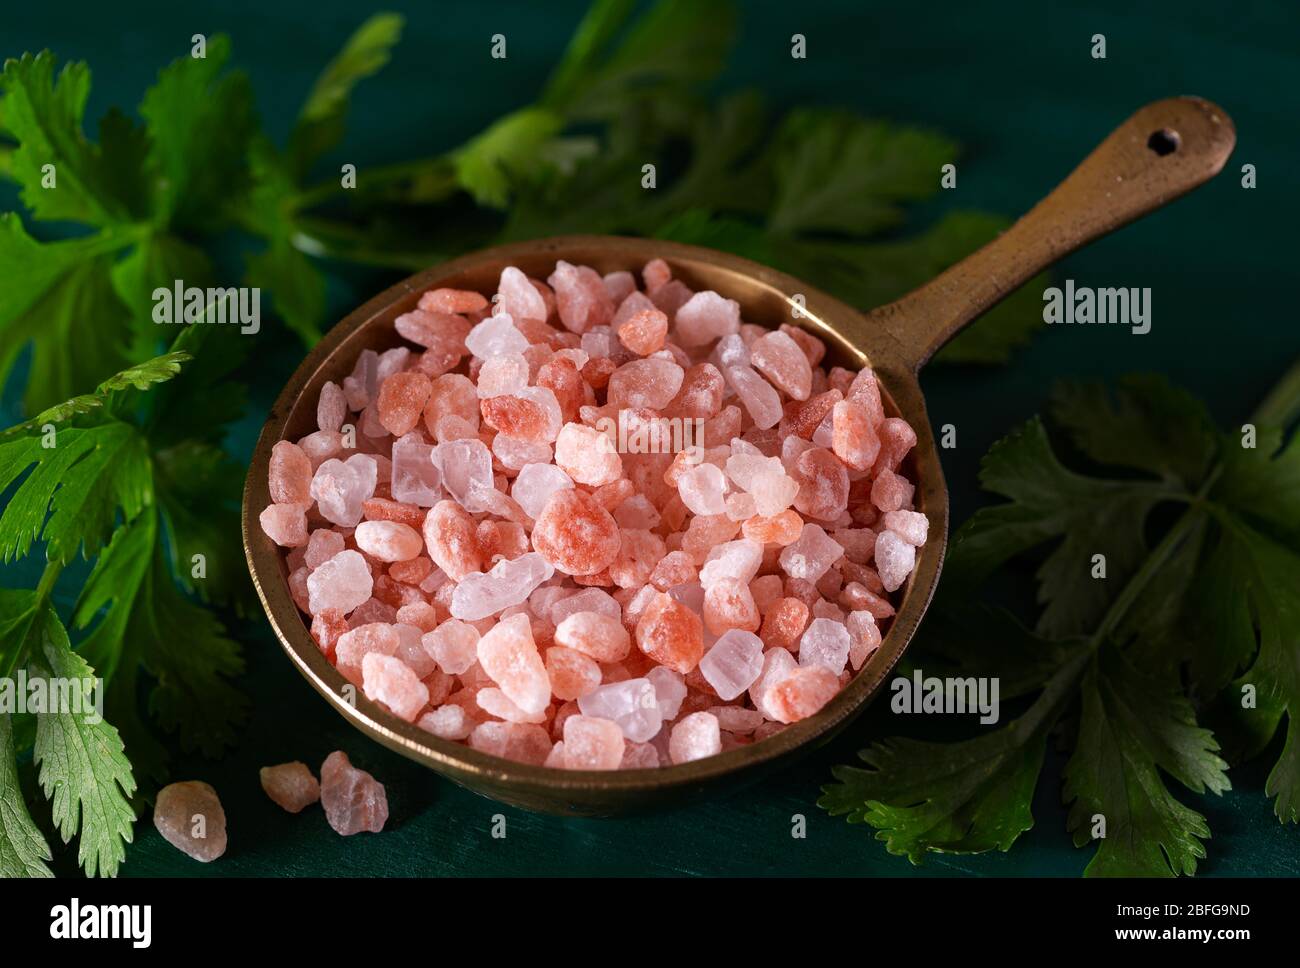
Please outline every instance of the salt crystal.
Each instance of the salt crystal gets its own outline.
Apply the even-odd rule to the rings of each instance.
[[[688,691],[684,678],[681,674],[665,667],[656,665],[644,677],[653,685],[660,718],[665,721],[670,721],[676,718]]]
[[[155,827],[167,841],[192,858],[207,863],[223,855],[227,847],[226,816],[216,792],[209,784],[199,781],[184,781],[167,785],[158,792],[155,802],[153,817]]]
[[[298,761],[261,768],[259,774],[261,786],[271,800],[288,812],[296,814],[320,799],[320,785],[305,763]]]
[[[703,463],[681,474],[678,480],[678,491],[683,501],[692,513],[705,515],[720,514],[726,511],[725,497],[726,479],[722,471],[713,464]]]
[[[511,494],[526,514],[531,518],[538,518],[552,494],[561,489],[572,489],[575,483],[564,470],[552,464],[546,463],[528,463],[521,468],[511,489]]]
[[[860,669],[867,659],[881,644],[882,637],[873,615],[866,611],[855,611],[848,614],[847,627],[851,637],[849,659],[854,671]]]
[[[923,513],[904,510],[887,511],[882,518],[885,529],[893,532],[901,539],[911,545],[919,547],[925,544],[928,536],[928,519]]]
[[[708,552],[703,567],[700,571],[700,582],[706,588],[718,580],[725,578],[731,578],[747,585],[754,578],[762,562],[763,550],[761,545],[747,538],[743,538],[717,545]]]
[[[622,460],[609,436],[601,431],[575,423],[568,423],[561,430],[555,442],[555,463],[575,482],[592,486],[601,486],[619,479],[622,475]]]
[[[750,355],[753,367],[794,400],[803,401],[809,399],[812,382],[812,368],[802,350],[788,333],[781,331],[771,331],[756,339],[750,347]]]
[[[421,716],[417,723],[420,728],[443,739],[452,740],[463,740],[468,737],[473,727],[472,721],[468,718],[462,706],[448,703]]]
[[[707,290],[693,294],[676,312],[674,321],[678,341],[684,346],[698,346],[728,334],[738,332],[740,324],[738,302],[725,298],[715,292]]]
[[[629,634],[618,618],[591,611],[571,613],[557,623],[554,635],[556,644],[575,650],[600,662],[609,663],[621,661],[629,654],[631,641]]]
[[[334,459],[324,461],[317,470],[310,485],[310,493],[323,517],[335,524],[354,528],[362,519],[362,503],[373,495],[378,478],[378,464],[372,456],[355,453],[345,461]]]
[[[417,557],[423,549],[424,543],[420,533],[408,525],[393,521],[373,520],[360,522],[354,533],[354,538],[360,550],[381,561],[390,562],[408,561]]]
[[[820,665],[829,669],[837,675],[842,673],[849,658],[850,644],[850,634],[845,626],[829,618],[817,618],[810,624],[800,640],[799,653],[800,666]]]
[[[345,550],[335,555],[312,572],[308,578],[309,604],[311,614],[316,615],[328,608],[346,615],[371,597],[373,581],[369,567],[361,554],[353,550]]]
[[[513,266],[508,266],[502,270],[498,286],[499,302],[498,306],[499,312],[521,320],[527,319],[544,322],[548,315],[544,299],[532,282],[521,270]]]
[[[720,636],[699,662],[700,672],[714,689],[719,697],[728,701],[734,699],[750,687],[762,671],[763,659],[763,643],[754,633],[738,629],[731,629]]]
[[[844,549],[826,534],[825,530],[818,525],[809,523],[804,525],[799,539],[785,548],[780,555],[779,562],[784,571],[793,578],[800,578],[814,583],[821,578],[835,561],[843,555]]]
[[[905,541],[893,532],[886,530],[878,534],[875,550],[876,567],[885,590],[891,592],[895,591],[905,582],[915,565],[915,546]]]
[[[483,669],[509,698],[527,713],[539,713],[545,709],[551,698],[550,684],[542,659],[535,646],[527,615],[518,614],[503,619],[480,639],[478,645],[478,660]]]
[[[717,718],[708,712],[696,712],[684,718],[672,727],[669,743],[670,758],[674,764],[681,764],[717,754],[722,750],[720,728]]]
[[[465,340],[466,348],[475,356],[486,360],[492,357],[524,353],[528,346],[528,341],[515,326],[510,315],[502,313],[488,318],[474,326]]]
[[[532,552],[512,560],[502,559],[487,573],[476,572],[466,575],[459,583],[453,593],[450,609],[453,616],[464,621],[475,621],[486,618],[514,605],[524,602],[535,589],[554,574],[554,567],[540,554]]]
[[[655,687],[647,678],[636,678],[597,687],[578,699],[579,708],[584,716],[603,718],[617,723],[627,739],[634,742],[647,742],[659,731],[662,721]]]
[[[367,772],[353,767],[345,753],[335,750],[325,760],[321,769],[321,802],[330,825],[339,835],[348,836],[364,831],[381,832],[388,818],[388,804],[384,787]]]
[[[520,354],[508,354],[493,357],[485,361],[478,374],[477,393],[479,399],[516,393],[528,386],[529,368],[527,360]]]
[[[777,425],[783,413],[779,396],[776,390],[750,367],[732,366],[724,370],[724,375],[757,427],[768,428]]]
[[[443,622],[422,636],[422,645],[442,670],[449,675],[460,675],[470,669],[477,660],[477,648],[480,635],[475,627],[467,623],[453,618]]]
[[[394,442],[392,450],[391,490],[394,500],[424,507],[432,507],[442,496],[440,472],[432,460],[433,445],[425,443],[423,436],[417,432],[403,436]]]
[[[609,720],[579,715],[574,715],[565,720],[563,731],[564,753],[564,766],[569,769],[604,770],[617,769],[621,763],[625,747],[625,738],[619,725]]]
[[[480,439],[472,438],[439,443],[432,453],[432,458],[441,475],[443,485],[456,501],[471,513],[487,510],[485,503],[486,493],[494,489],[492,471],[492,456],[486,445]]]
[[[750,687],[749,693],[750,699],[756,709],[769,719],[776,719],[775,715],[767,704],[766,699],[771,687],[783,680],[794,670],[798,668],[798,663],[786,648],[769,648],[764,655],[762,668],[758,677]]]

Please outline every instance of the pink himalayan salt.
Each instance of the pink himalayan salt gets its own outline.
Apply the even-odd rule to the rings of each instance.
[[[564,766],[569,769],[606,770],[617,769],[621,763],[625,747],[625,737],[619,725],[609,720],[582,715],[573,715],[565,720],[563,729],[564,745]]]
[[[154,806],[153,819],[155,827],[168,842],[195,860],[208,863],[223,855],[227,847],[226,816],[216,792],[209,784],[199,781],[184,781],[167,785],[159,791]]]
[[[487,573],[473,572],[464,576],[453,592],[450,608],[453,617],[467,621],[475,621],[486,618],[525,601],[536,588],[554,574],[554,569],[540,553],[532,552],[512,560],[502,559]]]
[[[812,368],[800,347],[788,333],[780,331],[770,331],[759,337],[749,347],[750,364],[791,398],[800,401],[807,400],[811,393],[813,375]]]
[[[831,670],[821,665],[808,665],[794,669],[784,678],[770,687],[765,697],[765,702],[776,720],[785,723],[795,722],[809,717],[821,710],[839,690],[839,677]]]
[[[612,663],[622,661],[629,654],[631,647],[631,637],[618,618],[592,611],[585,611],[567,615],[555,626],[554,639],[556,644],[578,652],[602,663]]]
[[[762,671],[763,659],[763,642],[754,633],[738,629],[731,629],[722,634],[699,662],[700,672],[721,699],[729,701],[739,696],[752,685]]]
[[[601,685],[577,699],[582,716],[601,718],[615,722],[627,740],[634,742],[647,742],[658,733],[662,724],[655,686],[647,678],[634,678]]]
[[[557,570],[568,575],[591,575],[608,567],[617,556],[621,545],[619,530],[612,516],[587,493],[575,490],[560,490],[553,494],[536,520],[532,534],[534,548]]]
[[[417,723],[420,728],[443,739],[458,741],[466,739],[472,731],[474,725],[462,706],[448,703],[421,716]]]
[[[876,567],[885,590],[891,592],[895,591],[903,584],[915,565],[915,547],[902,539],[894,532],[886,530],[878,534],[875,550]]]
[[[829,618],[815,618],[803,634],[799,644],[799,661],[801,666],[819,665],[829,669],[838,676],[844,669],[849,659],[850,647],[850,635],[848,629],[839,622]]]
[[[408,665],[399,658],[375,652],[365,654],[361,662],[363,689],[366,696],[373,701],[380,702],[400,718],[412,722],[428,702],[428,690]]]
[[[313,637],[346,675],[360,684],[363,663],[403,662],[430,693],[420,721],[446,706],[436,731],[500,755],[564,766],[563,723],[581,712],[574,696],[612,687],[617,698],[640,679],[653,685],[658,722],[715,708],[729,747],[780,729],[774,710],[776,680],[790,679],[795,649],[806,667],[819,665],[820,621],[830,623],[831,668],[848,636],[848,665],[859,669],[879,643],[881,622],[894,613],[875,558],[880,533],[923,545],[928,522],[911,508],[912,484],[897,471],[916,437],[905,421],[887,417],[873,373],[816,369],[826,347],[794,326],[773,333],[740,322],[716,293],[698,299],[663,266],[650,265],[644,293],[629,272],[600,275],[583,266],[557,266],[555,285],[570,290],[558,316],[556,293],[513,268],[503,272],[491,325],[485,295],[457,290],[430,291],[395,327],[422,350],[363,351],[350,378],[322,392],[316,431],[297,443],[314,479],[323,464],[361,456],[375,461],[374,491],[361,501],[361,524],[319,527],[288,556],[294,601],[311,610],[313,574],[346,552],[358,559],[359,603],[313,615]],[[536,525],[559,490],[612,516],[594,519],[607,562],[581,574],[562,572],[508,594],[500,618],[526,617],[549,684],[545,711],[525,711],[477,662],[477,637],[497,627],[499,619],[447,620],[459,587],[462,601],[502,562],[566,554],[562,528]],[[602,419],[624,416],[630,431],[649,426],[660,414],[704,419],[705,465],[642,451],[620,456],[602,430]],[[767,651],[744,705],[718,706],[707,678],[693,666],[733,629],[751,634],[757,627]],[[843,552],[826,564],[815,554],[788,572],[782,554],[803,539],[805,525],[817,525]],[[652,743],[626,742],[621,764],[668,762],[669,735],[661,730]],[[719,328],[687,353],[675,343],[696,324]],[[302,527],[331,519],[309,486]],[[340,429],[355,412],[362,455],[348,454]],[[399,535],[413,557],[384,562],[387,535]],[[566,514],[559,523],[581,534],[590,520]],[[276,496],[294,495],[281,474]],[[870,430],[880,447],[869,467]],[[793,692],[806,701],[815,679]],[[346,594],[333,582],[316,582],[331,593]]]
[[[296,814],[320,799],[320,785],[305,763],[298,761],[273,766],[263,767],[258,771],[261,786],[271,800],[288,812]]]
[[[550,701],[551,693],[550,684],[543,661],[536,648],[527,615],[517,614],[503,619],[479,640],[477,652],[479,663],[487,674],[514,703],[527,713],[534,714],[542,712]]]
[[[779,559],[782,569],[793,578],[799,578],[814,582],[821,578],[835,561],[843,554],[843,548],[826,534],[825,530],[816,524],[805,524],[798,540],[784,548]]]
[[[656,768],[662,764],[658,750],[651,743],[643,743],[627,742],[625,746],[623,758],[620,763],[620,769],[645,769]]]
[[[308,540],[306,515],[302,505],[292,504],[270,504],[259,514],[259,523],[264,533],[280,546],[295,548],[305,545]]]
[[[354,538],[359,549],[380,561],[391,562],[406,561],[416,558],[422,551],[424,543],[420,533],[410,526],[392,521],[363,521],[355,529]]]
[[[361,554],[356,551],[346,550],[336,554],[313,571],[308,578],[309,609],[315,616],[328,608],[346,615],[371,597],[373,581],[369,567]]]
[[[299,445],[282,439],[274,444],[269,461],[269,489],[272,501],[278,504],[308,506],[313,499],[310,492],[313,473],[311,462]]]
[[[555,442],[555,463],[575,482],[592,486],[599,486],[610,483],[620,478],[623,473],[623,462],[608,435],[598,430],[575,423],[569,423],[562,428]]]
[[[384,787],[367,772],[353,767],[347,755],[341,751],[333,751],[322,764],[320,782],[320,798],[329,824],[339,835],[348,836],[365,831],[377,833],[382,830],[388,818],[388,804]]]
[[[712,291],[703,291],[694,294],[677,310],[674,318],[677,340],[685,347],[699,346],[739,330],[739,304]]]
[[[461,675],[470,669],[477,661],[477,651],[480,634],[474,626],[453,618],[444,622],[422,636],[422,645],[443,672],[452,675]]]
[[[378,464],[372,456],[355,453],[345,461],[334,459],[323,462],[316,471],[310,485],[310,493],[322,516],[334,524],[353,528],[362,520],[362,503],[373,495],[378,478]]]
[[[701,711],[688,715],[674,725],[671,731],[669,743],[669,754],[673,764],[681,764],[716,754],[722,751],[721,735],[718,719],[710,713]]]

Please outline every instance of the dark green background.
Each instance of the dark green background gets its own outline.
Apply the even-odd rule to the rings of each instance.
[[[1161,96],[1195,93],[1218,102],[1236,121],[1239,145],[1224,174],[1194,195],[1065,261],[1058,274],[1088,285],[1152,287],[1154,314],[1152,333],[1137,338],[1122,328],[1046,328],[1007,368],[935,368],[924,377],[933,422],[957,425],[959,448],[943,453],[957,522],[978,505],[973,474],[989,443],[1035,411],[1058,376],[1099,377],[1135,370],[1161,370],[1202,396],[1225,425],[1241,420],[1300,350],[1294,301],[1300,99],[1300,19],[1294,2],[1216,4],[1146,3],[891,4],[804,2],[743,4],[740,38],[722,87],[756,86],[776,107],[803,104],[847,105],[866,113],[933,126],[963,142],[958,186],[917,212],[918,223],[959,206],[1019,215],[1134,109]],[[907,728],[881,704],[829,747],[746,793],[691,809],[623,821],[555,820],[481,800],[367,741],[344,724],[291,668],[262,622],[235,628],[246,645],[254,714],[239,748],[220,762],[178,758],[173,776],[208,780],[219,790],[229,819],[230,851],[211,867],[189,861],[141,822],[122,874],[371,874],[672,873],[1077,875],[1092,853],[1073,849],[1064,830],[1059,757],[1050,755],[1034,806],[1036,825],[1007,855],[932,858],[919,868],[886,853],[869,831],[826,816],[812,803],[832,764],[847,761],[867,740]],[[0,55],[49,47],[65,59],[87,59],[95,74],[88,119],[114,104],[131,109],[163,63],[186,52],[193,32],[232,34],[235,64],[251,74],[266,127],[282,139],[317,71],[368,11],[348,2],[102,3],[9,3],[0,15]],[[451,146],[505,111],[531,101],[581,14],[583,2],[387,4],[409,18],[393,64],[357,91],[342,160],[364,165],[413,157]],[[289,817],[260,793],[256,767],[295,758],[316,765],[338,747],[386,783],[393,816],[385,833],[338,839],[317,808]],[[1231,771],[1235,790],[1222,797],[1178,795],[1206,814],[1213,830],[1203,874],[1300,873],[1300,832],[1280,827],[1262,793],[1264,769],[1258,763]],[[250,369],[255,404],[231,444],[246,455],[266,407],[299,355],[285,352]],[[337,317],[386,281],[378,276],[331,292]],[[34,583],[39,570],[32,562],[0,573],[3,584]],[[799,31],[809,39],[806,61],[789,57],[790,36]],[[489,59],[489,36],[508,37],[508,60]],[[508,821],[507,839],[490,837],[491,817],[501,811]],[[1258,189],[1239,185],[1243,162],[1258,167]],[[1091,36],[1106,34],[1108,58],[1090,58]],[[807,839],[790,838],[793,814],[807,815]],[[69,584],[57,599],[63,609],[76,589]]]

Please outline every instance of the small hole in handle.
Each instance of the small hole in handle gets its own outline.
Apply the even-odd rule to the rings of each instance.
[[[1180,145],[1180,138],[1177,132],[1170,129],[1165,128],[1153,132],[1150,136],[1147,143],[1148,148],[1160,156],[1166,156],[1177,151]]]

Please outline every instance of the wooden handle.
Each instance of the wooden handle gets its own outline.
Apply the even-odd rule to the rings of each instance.
[[[893,337],[908,368],[915,371],[960,330],[1036,274],[1069,253],[1175,199],[1207,181],[1221,170],[1235,145],[1235,129],[1229,116],[1213,103],[1191,96],[1158,101],[1143,107],[1106,138],[1055,190],[997,238],[911,293],[867,314],[867,346],[883,328]]]

